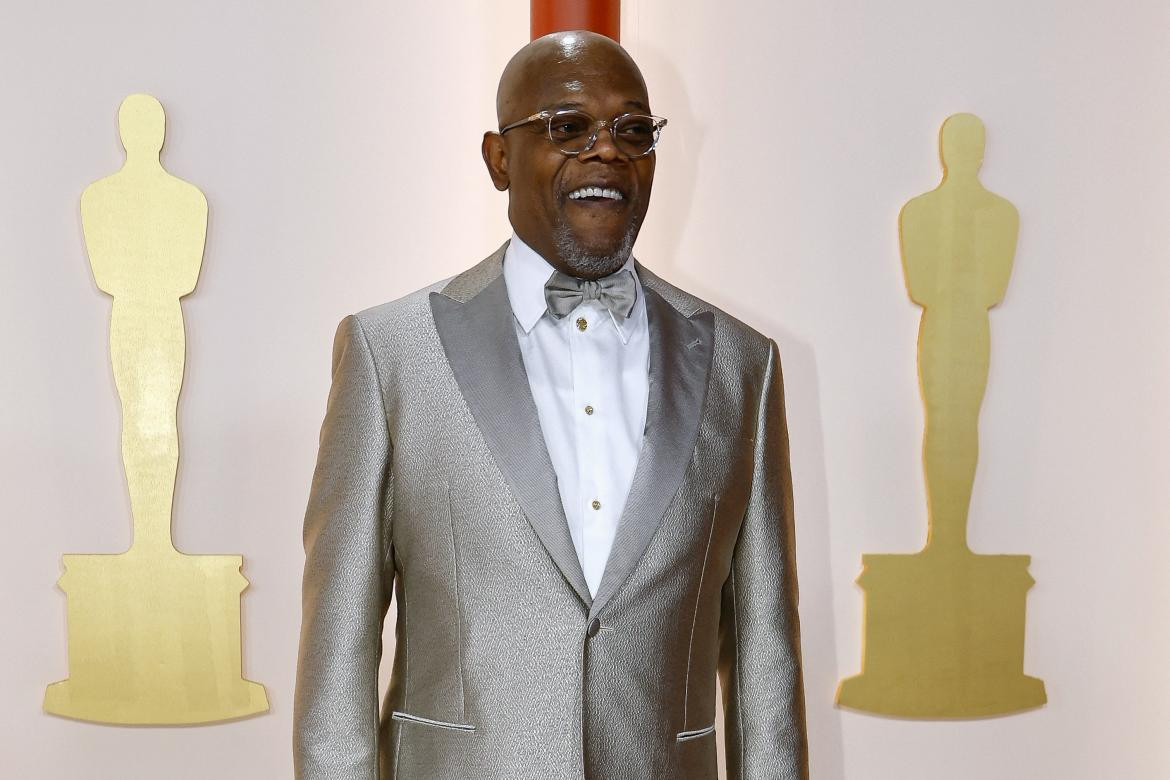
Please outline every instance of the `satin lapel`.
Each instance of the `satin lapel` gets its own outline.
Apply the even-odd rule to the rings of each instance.
[[[631,573],[649,545],[673,496],[678,490],[695,447],[711,364],[712,350],[713,314],[708,311],[697,313],[688,318],[679,312],[658,293],[645,286],[649,331],[649,385],[646,426],[642,447],[631,486],[602,579],[590,611],[590,616],[596,616]]]
[[[430,295],[431,308],[439,336],[459,388],[512,494],[555,564],[586,605],[592,602],[569,531],[552,462],[548,454],[515,332],[504,278],[502,274],[464,303],[437,292]]]

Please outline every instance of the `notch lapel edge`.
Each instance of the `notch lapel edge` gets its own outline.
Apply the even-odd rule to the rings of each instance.
[[[650,363],[646,431],[632,483],[600,585],[591,605],[590,618],[596,617],[631,575],[650,544],[681,485],[696,445],[712,367],[714,315],[710,310],[694,311],[688,317],[678,310],[661,294],[645,282],[656,285],[662,282],[648,275],[643,277],[650,337]]]
[[[434,291],[429,297],[434,322],[452,374],[507,487],[558,570],[588,608],[592,601],[568,526],[555,473],[544,439],[512,321],[513,316],[500,263],[497,259],[497,275],[465,301]],[[493,258],[502,258],[502,249]]]

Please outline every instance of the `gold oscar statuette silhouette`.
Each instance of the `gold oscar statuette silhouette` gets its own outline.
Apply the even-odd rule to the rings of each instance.
[[[43,708],[49,713],[88,721],[119,724],[191,724],[239,718],[268,710],[264,686],[242,679],[240,595],[247,585],[239,555],[190,555],[177,552],[171,541],[172,502],[178,461],[177,403],[184,372],[185,338],[180,299],[194,290],[201,266],[207,223],[207,201],[196,187],[167,173],[159,161],[166,120],[161,104],[150,95],[127,96],[117,116],[127,160],[121,170],[86,187],[81,200],[82,227],[97,287],[113,297],[109,344],[115,381],[122,408],[122,453],[133,519],[131,548],[120,554],[66,554],[59,584],[67,595],[69,678],[47,687]]]
[[[918,341],[919,377],[925,406],[924,467],[928,502],[929,528],[925,548],[916,554],[865,554],[859,583],[866,594],[862,674],[843,680],[836,695],[839,706],[875,713],[918,718],[964,718],[1000,715],[1037,707],[1047,702],[1043,681],[1023,674],[1026,593],[1034,583],[1028,572],[1029,555],[976,555],[967,545],[968,513],[977,464],[979,412],[988,376],[990,349],[988,309],[1002,302],[1010,275],[1018,233],[1018,213],[1011,203],[985,189],[977,178],[984,152],[984,125],[972,114],[954,114],[943,123],[939,141],[945,175],[939,187],[906,203],[900,215],[900,233],[904,269],[910,298],[923,308]]]

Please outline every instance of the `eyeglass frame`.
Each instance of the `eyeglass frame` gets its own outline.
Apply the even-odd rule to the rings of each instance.
[[[666,118],[639,112],[627,112],[607,120],[596,119],[583,110],[565,108],[556,110],[544,109],[525,118],[509,124],[499,129],[498,133],[502,135],[508,131],[536,121],[544,121],[546,125],[546,137],[559,152],[568,156],[576,156],[592,149],[602,129],[609,129],[615,146],[627,159],[639,159],[647,156],[655,150],[661,134],[661,130],[669,122]],[[567,113],[583,114],[593,119],[593,127],[588,142],[582,149],[572,152],[564,150],[552,137],[551,122],[558,115]],[[655,137],[649,149],[639,155],[629,155],[620,149],[614,127],[617,123],[628,116],[645,116],[652,120]]]

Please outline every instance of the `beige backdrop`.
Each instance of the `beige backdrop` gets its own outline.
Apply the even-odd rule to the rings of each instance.
[[[784,359],[794,462],[812,773],[816,780],[1160,779],[1170,776],[1170,566],[1170,175],[1170,6],[1160,1],[889,0],[828,3],[625,0],[625,42],[645,69],[656,112],[668,117],[651,215],[636,251],[647,265],[778,339]],[[479,132],[492,123],[495,76],[527,35],[527,2],[149,2],[0,4],[0,481],[5,529],[0,617],[0,763],[4,776],[27,778],[277,778],[291,775],[290,725],[299,613],[300,529],[327,392],[332,331],[342,315],[396,297],[472,264],[508,236],[504,198],[491,188],[478,155]],[[167,168],[205,190],[212,214],[200,287],[185,302],[188,342],[175,539],[185,551],[245,554],[245,673],[269,687],[271,715],[229,725],[176,729],[98,727],[41,715],[43,686],[66,675],[64,595],[54,588],[62,553],[114,551],[126,545],[131,525],[118,451],[119,411],[107,354],[109,300],[95,288],[82,247],[77,201],[83,187],[120,164],[114,111],[135,90],[156,94],[168,109]],[[837,680],[860,667],[860,553],[916,550],[926,535],[915,353],[918,311],[905,296],[895,234],[899,206],[939,181],[935,142],[940,121],[955,111],[977,112],[989,126],[984,182],[1019,206],[1023,229],[1006,303],[992,314],[993,348],[971,534],[974,550],[1033,555],[1026,668],[1047,682],[1051,704],[1027,715],[973,722],[910,722],[839,712],[830,704]]]

